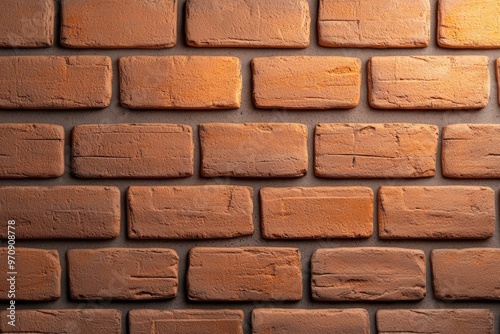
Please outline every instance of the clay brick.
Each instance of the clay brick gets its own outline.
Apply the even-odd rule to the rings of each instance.
[[[59,253],[55,250],[25,248],[15,247],[15,254],[9,254],[7,246],[0,248],[0,267],[2,271],[0,278],[0,300],[33,301],[49,301],[59,299],[61,295],[61,267]],[[13,260],[7,256],[14,256],[15,264],[13,264],[14,268],[8,267],[8,260]],[[11,282],[7,280],[11,278],[15,275],[15,289],[10,288]],[[14,298],[9,297],[12,289],[14,293]],[[13,275],[8,273],[14,272]],[[0,323],[4,323],[3,319]]]
[[[39,47],[49,47],[53,45],[54,33],[54,17],[55,13],[53,0],[2,0],[2,9],[0,12],[0,47],[38,48]]]
[[[340,57],[305,56],[291,56],[283,57],[254,58],[252,62],[253,74],[253,96],[257,108],[317,109],[352,108],[358,105],[360,97],[361,75],[361,62],[358,58]]]
[[[64,174],[64,129],[62,126],[47,124],[33,124],[25,123],[13,124],[5,123],[0,125],[0,162],[0,178],[46,178],[59,177]]]
[[[112,93],[112,65],[111,58],[102,56],[7,56],[0,58],[0,101],[0,108],[14,109],[74,109],[103,108],[109,106]]]
[[[249,187],[227,186],[181,186],[163,187],[132,187],[128,189],[127,205],[128,213],[128,237],[135,239],[195,239],[228,238],[252,235],[254,230],[253,219],[253,189]]]
[[[310,25],[310,20],[309,6],[307,0],[217,0],[208,2],[204,0],[187,0],[186,5],[186,36],[188,45],[198,47],[241,47],[264,48],[305,48],[309,47]]]
[[[7,238],[7,221],[13,218],[16,222],[16,239],[62,239],[66,238],[79,239],[109,239],[118,237],[120,233],[120,190],[114,187],[86,186],[24,187],[6,186],[0,188],[0,238]]]
[[[363,309],[298,309],[254,309],[252,312],[252,324],[253,334],[286,334],[290,333],[299,334],[322,333],[349,333],[368,334],[370,333],[368,312]]]
[[[67,251],[69,285],[71,298],[79,300],[103,300],[107,299],[124,300],[144,300],[173,298],[177,295],[178,287],[178,272],[179,258],[175,250],[160,248],[103,248],[101,249],[73,249]]]
[[[498,264],[500,261],[500,249],[486,248],[474,248],[472,249],[448,249],[432,250],[431,257],[434,291],[435,298],[447,300],[500,300],[500,268]]]
[[[62,310],[52,309],[39,309],[37,310],[16,310],[16,326],[14,327],[7,324],[7,321],[0,322],[0,332],[4,333],[26,333],[49,334],[57,333],[74,334],[86,333],[101,334],[118,334],[122,333],[121,326],[121,311],[112,309],[66,309]],[[2,319],[6,319],[8,311],[1,311],[0,315]]]
[[[320,177],[337,178],[373,178],[378,177],[383,178],[387,177],[396,178],[417,178],[434,176],[436,169],[436,158],[438,139],[438,127],[433,125],[415,124],[342,124],[318,124],[315,133],[315,174]]]
[[[195,247],[190,250],[189,257],[189,267],[187,275],[188,296],[189,300],[202,301],[297,301],[302,298],[302,277],[300,251],[295,248],[253,247],[233,248],[209,248]]]
[[[383,48],[415,48],[428,46],[430,37],[430,7],[429,0],[417,0],[400,2],[391,0],[361,0],[357,1],[345,0],[320,0],[319,5],[318,32],[320,45],[330,47],[360,47]]]
[[[278,177],[300,177],[306,175],[308,162],[307,141],[307,128],[304,124],[281,123],[249,123],[245,124],[215,123],[200,124],[199,132],[202,156],[201,175],[207,177],[231,176],[236,177],[259,177],[263,178]]]
[[[287,188],[262,188],[260,192],[262,216],[261,222],[262,237],[272,239],[303,238],[366,238],[372,236],[373,226],[373,192],[371,188],[361,187],[291,187]]]
[[[376,315],[378,332],[380,334],[422,333],[457,334],[494,334],[494,318],[492,313],[486,309],[415,309],[413,310],[378,310]]]
[[[91,178],[171,178],[191,176],[194,172],[193,161],[194,148],[192,138],[192,130],[190,126],[174,124],[87,124],[75,126],[73,130],[72,156],[72,171],[77,177]]]
[[[490,92],[490,79],[488,65],[488,56],[395,56],[393,57],[372,57],[368,65],[368,77],[369,101],[371,107],[381,109],[425,109],[432,110],[455,109],[477,109],[485,107],[488,103]]]
[[[129,311],[130,334],[145,334],[164,333],[187,334],[195,333],[214,334],[218,334],[222,333],[229,334],[243,334],[243,325],[244,315],[241,310],[141,310],[138,309]]]
[[[423,251],[410,249],[371,247],[365,248],[350,248],[318,249],[313,253],[311,261],[312,279],[311,278],[313,299],[323,301],[390,301],[421,300],[426,296],[425,255]]]
[[[177,0],[157,0],[153,1],[133,0],[109,0],[105,1],[95,0],[64,0],[61,10],[62,21],[61,28],[61,42],[63,46],[73,48],[165,48],[172,47],[176,44],[177,36]]]
[[[484,187],[460,186],[414,187],[390,187],[382,186],[379,191],[379,202],[378,214],[379,237],[383,239],[398,239],[413,238],[436,239],[485,239],[493,236],[495,227],[495,194],[492,188]]]
[[[120,70],[120,84],[121,104],[126,107],[138,109],[224,109],[239,108],[241,103],[241,91],[242,87],[241,70],[241,65],[238,58],[230,57],[200,56],[169,56],[159,57],[135,56],[121,58],[119,62]]]

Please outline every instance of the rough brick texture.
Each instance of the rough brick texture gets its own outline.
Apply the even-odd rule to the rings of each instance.
[[[93,0],[64,0],[61,9],[61,42],[63,46],[73,48],[159,48],[172,47],[176,44],[177,36],[177,0],[157,0],[153,1],[133,0],[109,0],[105,1]]]
[[[430,109],[434,110],[451,109],[476,109],[485,107],[488,103],[490,92],[490,79],[488,67],[488,56],[394,56],[392,57],[372,57],[368,65],[368,73],[369,103],[371,107],[381,109]]]
[[[126,107],[138,109],[222,109],[240,108],[242,83],[239,58],[229,57],[189,56],[171,56],[159,57],[137,56],[121,58],[119,62],[120,68],[120,95],[121,104]]]
[[[179,257],[174,250],[159,248],[105,248],[103,249],[72,249],[67,252],[69,284],[71,297],[78,300],[100,300],[105,299],[128,300],[163,299],[173,298],[177,295],[178,285],[178,273]]]
[[[319,249],[314,252],[311,261],[312,279],[311,277],[313,299],[323,301],[386,301],[421,300],[426,296],[425,255],[423,251],[418,250],[394,248],[367,247],[365,248],[349,248]]]
[[[74,127],[72,135],[72,171],[77,177],[92,178],[171,178],[190,176],[194,174],[193,160],[194,148],[192,138],[192,130],[190,126],[175,124],[162,124],[99,124],[79,125]]]
[[[307,0],[217,0],[208,2],[204,0],[188,0],[186,4],[186,36],[188,45],[199,47],[225,47],[280,48],[305,48],[309,47],[310,21],[309,5]]]
[[[260,192],[261,200],[261,225],[263,238],[277,239],[298,238],[366,238],[372,236],[373,224],[373,192],[371,188],[361,187],[291,187],[289,188],[262,188]]]
[[[397,1],[391,0],[362,0],[358,1],[344,0],[320,0],[318,24],[319,44],[328,47],[360,47],[383,48],[406,48],[425,47],[429,45],[430,33],[430,5],[429,0]]]
[[[0,153],[0,178],[46,178],[59,177],[64,174],[64,128],[58,125],[44,124],[21,124],[4,123],[0,125]]]
[[[301,124],[283,123],[254,123],[244,124],[211,123],[200,125],[199,133],[201,145],[201,170],[202,176],[209,177],[227,176],[240,177],[259,177],[263,178],[276,177],[300,177],[306,174],[308,161],[307,142],[307,127]]]
[[[188,296],[190,300],[205,301],[297,301],[302,298],[302,279],[300,251],[295,248],[251,247],[235,248],[209,248],[195,247],[190,250],[189,257],[189,267],[187,275]]]
[[[414,124],[320,124],[316,126],[315,137],[315,174],[320,177],[339,178],[372,178],[376,177],[407,178],[434,177],[436,168],[436,156],[438,140],[438,128],[432,125]]]
[[[0,108],[17,109],[69,109],[102,108],[109,106],[111,98],[112,74],[111,58],[103,56],[7,56],[0,58],[0,101]]]

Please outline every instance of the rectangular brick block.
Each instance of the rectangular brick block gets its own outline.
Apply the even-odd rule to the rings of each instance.
[[[373,226],[373,192],[371,188],[363,187],[290,187],[288,188],[264,188],[260,189],[262,234],[264,238],[274,239],[303,238],[366,238],[372,236]]]
[[[193,162],[194,148],[192,138],[192,130],[190,126],[174,124],[85,124],[74,127],[72,135],[72,171],[75,176],[86,178],[171,178],[191,176],[194,172]]]
[[[320,0],[319,5],[318,32],[320,45],[330,47],[360,47],[383,48],[415,48],[428,46],[430,37],[430,7],[429,0],[417,0],[400,2],[391,0],[361,0],[357,1],[347,0]]]
[[[61,10],[61,42],[63,46],[73,48],[163,48],[172,47],[176,44],[177,36],[177,0],[157,0],[153,1],[133,0],[109,0],[105,1],[93,0],[64,0]]]
[[[135,239],[199,239],[228,238],[252,235],[254,230],[253,219],[253,189],[249,187],[229,186],[181,186],[163,187],[130,187],[127,194],[128,226],[128,237]]]
[[[188,45],[198,47],[240,47],[263,48],[305,48],[309,47],[310,21],[309,5],[307,0],[217,0],[208,2],[204,0],[187,0],[186,5],[186,36]]]
[[[190,250],[189,257],[189,267],[187,275],[188,299],[198,301],[299,301],[302,296],[302,279],[300,251],[294,248],[253,247],[233,248],[211,248],[195,247]]]
[[[379,109],[425,109],[432,110],[455,109],[477,109],[485,107],[488,103],[490,92],[490,80],[487,56],[394,56],[392,57],[373,57],[368,64],[369,79],[368,77],[369,101],[371,107]]]
[[[311,266],[312,276],[311,280],[313,299],[321,301],[390,301],[421,300],[426,296],[425,255],[423,251],[410,249],[371,247],[365,248],[349,248],[319,249],[314,252],[311,259]]]
[[[199,132],[201,149],[201,175],[207,177],[218,177],[222,176],[271,178],[272,177],[300,177],[306,175],[308,162],[307,141],[307,126],[302,124],[282,123],[253,123],[241,124],[219,123],[200,124]]]
[[[109,106],[112,93],[112,65],[111,58],[102,56],[6,56],[0,58],[0,101],[0,108],[7,109],[74,109],[103,108]]]
[[[0,188],[0,238],[7,238],[7,220],[16,220],[15,230],[17,239],[109,239],[118,237],[120,233],[120,190],[114,187],[88,186],[22,187],[6,186]]]
[[[0,125],[0,160],[0,178],[46,178],[59,177],[64,174],[64,129],[62,126],[49,124],[36,124],[22,123],[16,124],[10,123],[4,123]]]
[[[409,186],[403,187],[390,187],[382,186],[378,194],[378,215],[379,237],[383,239],[403,239],[412,238],[435,239],[485,239],[493,236],[495,227],[495,194],[493,189],[487,187],[459,186],[413,187]]]
[[[200,56],[165,56],[161,57],[136,56],[121,58],[119,62],[120,70],[120,101],[123,106],[138,109],[231,109],[240,107],[242,83],[241,74],[241,65],[238,58],[230,57]]]
[[[434,176],[436,169],[436,157],[438,141],[438,127],[433,125],[415,124],[342,124],[318,124],[315,133],[315,174],[320,177],[335,178],[417,178]]]
[[[6,301],[10,300],[23,301],[49,301],[61,298],[61,266],[59,253],[55,250],[15,247],[15,251],[3,246],[0,250],[0,267],[1,271],[0,280],[0,300]],[[5,318],[2,318],[1,324],[5,323]],[[14,260],[14,263],[9,263],[8,260]]]
[[[177,295],[178,287],[178,273],[179,257],[174,250],[162,248],[103,248],[101,249],[73,249],[67,251],[68,273],[71,298],[78,300],[104,300],[108,299],[121,300],[144,300],[173,298]]]
[[[500,300],[500,256],[500,249],[486,248],[473,248],[471,249],[448,249],[432,250],[431,257],[434,291],[435,298],[447,300]]]

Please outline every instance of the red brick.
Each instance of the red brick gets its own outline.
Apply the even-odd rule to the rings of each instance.
[[[383,187],[379,189],[378,213],[379,237],[383,239],[398,239],[413,238],[436,239],[484,239],[493,236],[495,227],[495,195],[493,189],[486,187],[458,186],[424,187]]]
[[[100,249],[73,249],[67,251],[69,285],[71,298],[79,300],[102,300],[107,299],[126,300],[168,299],[176,297],[178,288],[178,273],[179,257],[174,250],[162,248],[104,248]]]
[[[426,296],[425,255],[423,251],[410,249],[371,247],[365,248],[351,248],[317,249],[312,256],[311,263],[312,279],[311,277],[313,299],[323,301],[390,301],[421,300]]]
[[[0,108],[14,109],[74,109],[103,108],[109,106],[112,93],[112,67],[111,58],[102,56],[7,56],[0,58],[0,72],[2,76],[0,80]]]
[[[252,235],[254,230],[253,219],[253,189],[249,187],[227,186],[174,186],[170,187],[130,187],[128,191],[128,234],[130,238],[139,239],[197,239],[228,238]]]
[[[0,125],[0,141],[2,144],[0,147],[0,178],[46,178],[59,177],[64,174],[64,129],[62,126],[47,124],[36,124],[24,123],[14,124],[5,123]]]
[[[249,123],[245,124],[215,123],[200,124],[199,132],[202,156],[201,175],[207,177],[231,176],[236,177],[259,177],[263,178],[278,177],[300,177],[306,174],[308,161],[307,142],[307,127],[301,124],[283,123]]]
[[[189,257],[189,267],[187,275],[188,299],[198,301],[299,301],[302,296],[302,280],[300,250],[292,248],[254,247],[232,248],[209,248],[195,247],[190,250]]]
[[[118,237],[120,233],[120,192],[118,188],[112,187],[90,186],[68,186],[42,187],[38,186],[24,187],[7,186],[0,188],[0,207],[4,208],[0,212],[0,238],[7,238],[7,221],[11,219],[16,220],[16,238],[21,239],[109,239]]]
[[[192,131],[191,127],[185,125],[169,124],[87,124],[74,127],[72,148],[73,152],[72,163],[72,171],[77,177],[94,178],[170,178],[192,176],[194,171],[193,162],[193,152]]]
[[[61,28],[61,42],[63,46],[73,48],[165,48],[172,47],[176,44],[177,36],[177,0],[157,0],[153,1],[133,0],[109,0],[105,1],[93,0],[64,0],[61,10],[62,21]]]
[[[498,264],[500,261],[500,249],[486,248],[475,248],[471,249],[447,249],[433,250],[431,256],[434,290],[435,298],[449,300],[476,300],[480,299],[489,300],[500,300],[500,267]]]
[[[432,110],[455,109],[476,109],[485,107],[488,103],[490,92],[490,79],[488,65],[488,56],[395,56],[393,57],[372,57],[368,65],[368,77],[369,101],[371,107],[381,109],[427,109]]]
[[[264,48],[305,48],[309,47],[310,21],[309,5],[307,0],[216,0],[208,2],[204,0],[187,0],[186,5],[186,35],[188,45],[198,47],[241,47]]]
[[[120,82],[121,104],[126,107],[140,109],[224,109],[239,108],[241,103],[241,91],[242,87],[241,70],[239,58],[229,57],[199,56],[171,56],[157,57],[137,56],[121,58],[119,62],[120,68]]]
[[[262,237],[271,239],[308,238],[366,238],[372,236],[373,226],[373,192],[371,188],[361,187],[290,187],[288,188],[262,188],[260,192],[261,197]]]
[[[49,301],[59,299],[61,295],[61,265],[58,250],[52,250],[16,247],[10,250],[5,246],[0,249],[0,267],[2,271],[0,278],[0,300],[33,301]],[[11,278],[15,275],[15,288],[11,290],[11,283],[7,280]],[[8,260],[14,260],[13,269],[8,264]],[[15,296],[10,296],[12,290]],[[16,274],[8,274],[12,272]]]
[[[320,124],[316,126],[315,139],[315,174],[320,177],[337,178],[417,178],[434,176],[436,168],[436,156],[438,140],[438,127],[433,125],[413,124]]]

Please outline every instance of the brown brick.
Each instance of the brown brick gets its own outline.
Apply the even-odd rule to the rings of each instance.
[[[228,238],[252,235],[254,230],[253,219],[253,189],[249,187],[229,186],[180,186],[160,187],[130,187],[128,191],[128,237],[136,239],[195,239]]]
[[[363,309],[269,309],[254,309],[252,312],[252,324],[253,334],[286,334],[290,333],[299,334],[322,333],[346,333],[369,334],[370,330],[368,312]]]
[[[49,334],[59,333],[72,334],[90,333],[97,334],[122,334],[121,323],[121,311],[112,309],[66,309],[62,310],[50,309],[41,309],[39,310],[16,310],[16,326],[12,327],[5,321],[0,321],[0,332],[4,333],[26,333]],[[0,315],[2,319],[6,319],[8,311],[1,311]]]
[[[121,104],[126,107],[140,109],[224,109],[239,108],[241,103],[241,91],[242,87],[241,70],[239,58],[229,57],[199,56],[169,56],[159,57],[135,56],[121,58],[119,62],[120,68],[120,82]]]
[[[457,334],[494,334],[494,320],[493,315],[488,309],[414,309],[412,310],[378,310],[376,315],[378,332],[380,334],[422,333]]]
[[[327,301],[387,301],[420,300],[424,298],[426,294],[425,257],[424,252],[419,250],[395,248],[367,247],[365,248],[349,248],[319,249],[314,252],[311,260],[312,280],[312,292],[314,300]]]
[[[61,10],[62,19],[61,30],[61,42],[63,46],[74,48],[165,48],[172,47],[176,44],[177,36],[177,0],[157,0],[153,1],[133,0],[109,0],[105,1],[95,0],[64,0]]]
[[[190,300],[203,301],[299,301],[302,296],[302,280],[300,250],[292,248],[254,247],[232,248],[209,248],[195,247],[190,250],[189,257],[189,267],[187,275],[188,296]]]
[[[500,261],[500,249],[486,248],[475,248],[471,249],[448,249],[432,250],[431,257],[435,298],[449,300],[475,300],[479,299],[492,300],[500,300],[500,267],[498,264]]]
[[[265,48],[305,48],[309,47],[310,19],[309,6],[307,0],[216,0],[208,2],[204,0],[187,0],[186,5],[186,35],[188,45],[198,47],[242,47]]]
[[[147,310],[138,309],[129,311],[130,334],[145,334],[164,333],[187,334],[195,333],[214,334],[243,334],[243,325],[244,315],[241,310]]]
[[[393,57],[372,57],[368,65],[369,102],[371,107],[382,109],[427,109],[431,110],[454,109],[476,109],[485,107],[488,103],[490,92],[490,81],[487,56],[395,56]]]
[[[438,127],[433,125],[415,124],[318,124],[315,133],[315,174],[320,177],[339,178],[373,178],[377,177],[404,178],[417,178],[434,176],[436,168],[436,156],[438,140]]]
[[[190,126],[174,124],[87,124],[74,127],[72,148],[73,152],[72,163],[72,171],[77,177],[92,178],[172,178],[190,176],[194,173],[193,160],[193,151],[192,130]]]
[[[15,109],[74,109],[103,108],[109,106],[112,93],[112,67],[111,58],[102,56],[7,56],[0,58],[0,71],[2,75],[0,79],[0,108]]]
[[[33,301],[47,301],[59,299],[61,295],[61,267],[59,253],[55,250],[24,248],[16,247],[10,250],[5,246],[0,249],[0,267],[2,273],[0,277],[0,300]],[[11,268],[8,260],[15,260]],[[14,285],[11,289],[11,283],[15,281]],[[13,281],[7,281],[14,276]],[[3,319],[0,323],[4,323]],[[11,293],[15,294],[12,297]]]
[[[199,132],[202,156],[201,167],[202,176],[209,177],[227,176],[240,177],[259,177],[263,178],[278,177],[300,177],[306,174],[308,161],[307,142],[307,127],[301,124],[283,123],[249,123],[245,124],[215,123],[201,124]]]
[[[16,238],[21,239],[109,239],[118,237],[120,233],[120,190],[114,187],[88,186],[22,187],[6,186],[0,188],[0,235],[1,239],[7,237],[7,221],[11,219],[16,220]]]
[[[0,178],[46,178],[59,177],[64,174],[64,129],[62,126],[47,124],[33,124],[25,123],[13,124],[5,123],[0,125],[0,163]]]
[[[398,239],[413,238],[436,239],[485,239],[493,236],[495,227],[495,195],[493,189],[486,187],[460,186],[414,187],[410,186],[402,187],[388,187],[382,186],[379,191],[379,202],[378,214],[379,237],[383,239]]]
[[[318,29],[320,45],[330,47],[360,47],[383,48],[415,48],[428,46],[430,37],[430,7],[429,0],[418,0],[399,2],[391,0],[361,0],[357,1],[345,0],[320,0],[319,10]]]
[[[67,251],[69,285],[71,297],[78,300],[102,300],[106,299],[127,300],[166,299],[176,297],[178,289],[178,273],[179,257],[174,250],[162,248],[104,248],[100,249],[73,249]]]
[[[373,226],[373,192],[371,188],[361,187],[291,187],[289,188],[262,188],[260,192],[262,216],[262,237],[272,239],[303,238],[366,238],[372,236]]]
[[[16,47],[25,48],[48,47],[53,45],[54,35],[54,17],[55,13],[53,0],[2,0],[2,10],[0,10],[0,47]]]

